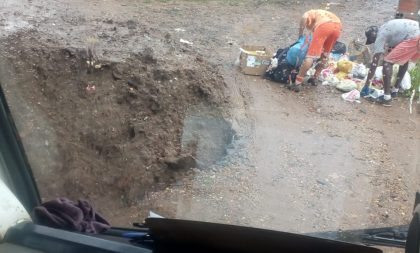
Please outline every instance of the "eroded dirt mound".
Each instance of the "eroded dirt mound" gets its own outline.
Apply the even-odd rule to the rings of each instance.
[[[170,165],[175,161],[193,155],[194,149],[180,146],[183,132],[184,118],[189,107],[197,104],[210,106],[216,108],[225,103],[223,92],[225,83],[213,66],[209,65],[199,56],[192,53],[183,57],[183,62],[177,62],[172,59],[156,59],[152,47],[135,54],[124,62],[107,62],[100,59],[90,74],[87,70],[87,49],[63,48],[51,41],[46,44],[39,41],[35,33],[11,35],[2,42],[1,64],[1,81],[9,97],[12,111],[17,117],[26,118],[25,124],[18,126],[27,149],[39,148],[38,155],[46,161],[33,164],[44,197],[66,196],[72,198],[89,198],[106,213],[106,209],[118,206],[129,206],[141,200],[146,191],[165,186],[174,179],[179,171],[171,170]]]

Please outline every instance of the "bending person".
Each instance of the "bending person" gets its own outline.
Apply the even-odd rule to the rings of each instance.
[[[369,95],[371,81],[375,73],[381,57],[384,56],[383,67],[383,79],[384,95],[376,99],[377,102],[385,106],[391,106],[391,98],[396,97],[402,80],[408,68],[409,61],[417,61],[420,57],[420,47],[419,42],[420,34],[419,25],[417,21],[405,19],[396,19],[387,22],[378,29],[377,27],[369,27],[365,33],[367,39],[366,44],[368,45],[374,43],[374,54],[367,79],[361,92],[361,96],[365,97]],[[398,71],[396,83],[393,89],[391,91],[391,81],[394,63],[400,65]]]
[[[316,72],[312,80],[315,81],[318,77],[322,69],[327,66],[329,55],[341,34],[342,26],[340,19],[334,13],[324,10],[310,10],[303,14],[300,22],[299,37],[302,36],[305,28],[313,33],[312,40],[308,49],[308,52],[297,76],[295,83],[290,85],[289,88],[297,92],[299,92],[305,76],[307,72],[311,67],[316,59],[321,59],[320,64],[317,65]]]

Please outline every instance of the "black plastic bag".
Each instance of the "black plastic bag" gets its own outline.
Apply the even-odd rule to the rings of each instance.
[[[347,50],[346,45],[344,43],[337,41],[334,46],[332,52],[334,54],[345,54]]]
[[[298,70],[293,66],[288,63],[286,59],[287,53],[290,47],[286,47],[288,48],[283,48],[278,50],[276,54],[273,58],[276,58],[278,63],[277,67],[270,70],[266,73],[265,77],[273,81],[285,84],[289,84],[291,82],[295,82]]]

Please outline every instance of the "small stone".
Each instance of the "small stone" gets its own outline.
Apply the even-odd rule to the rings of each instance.
[[[327,182],[325,180],[321,179],[317,179],[316,182],[319,184],[323,185],[327,185]]]
[[[120,71],[115,70],[112,72],[112,76],[114,80],[121,80],[122,79],[122,75],[118,72]]]
[[[173,158],[169,159],[166,161],[165,162],[168,167],[168,169],[174,170],[178,170],[196,168],[197,166],[197,162],[195,158],[191,156],[187,155],[188,156],[184,156],[177,158]]]

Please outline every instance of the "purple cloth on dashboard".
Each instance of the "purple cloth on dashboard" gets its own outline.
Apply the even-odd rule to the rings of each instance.
[[[34,208],[33,213],[33,217],[36,224],[57,228],[73,231],[93,233],[99,233],[107,231],[110,227],[110,225],[101,215],[97,213],[89,202],[84,200],[78,200],[77,203],[66,198],[57,198],[57,199],[46,202],[37,207]]]

